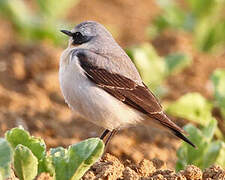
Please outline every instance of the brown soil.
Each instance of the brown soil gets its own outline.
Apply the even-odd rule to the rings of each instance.
[[[183,170],[177,173],[174,171],[167,168],[164,162],[158,159],[148,160],[145,159],[140,162],[136,164],[131,163],[130,161],[126,161],[125,163],[121,163],[116,157],[109,154],[106,154],[101,160],[94,165],[92,167],[84,176],[82,179],[85,180],[102,180],[106,179],[115,180],[119,179],[120,180],[178,180],[209,180],[214,179],[221,180],[225,179],[225,170],[218,166],[212,166],[206,169],[202,172],[198,167],[191,165],[188,166]]]
[[[62,49],[56,48],[46,43],[29,46],[22,45],[16,41],[16,37],[10,23],[0,19],[0,87],[0,136],[3,136],[6,130],[19,125],[23,125],[32,135],[42,137],[45,141],[48,148],[59,146],[67,146],[89,137],[99,136],[103,130],[73,114],[65,103],[59,88],[58,77],[58,65],[59,59]],[[108,151],[125,163],[121,164],[115,157],[108,155],[93,167],[86,176],[94,177],[99,165],[105,168],[105,173],[112,174],[111,171],[115,163],[119,166],[123,167],[121,171],[123,175],[133,174],[138,177],[145,176],[139,173],[138,167],[143,166],[139,162],[146,163],[154,163],[144,159],[152,159],[157,158],[166,163],[167,167],[173,169],[176,161],[176,151],[179,146],[181,141],[161,130],[148,126],[138,126],[120,131],[111,141]],[[146,29],[155,15],[160,12],[154,0],[145,0],[141,3],[137,0],[115,0],[111,1],[103,0],[82,0],[70,13],[68,18],[74,22],[79,22],[85,20],[95,20],[107,26],[116,38],[120,45],[125,48],[148,40]],[[199,92],[208,98],[212,98],[212,87],[209,81],[209,77],[212,71],[219,67],[225,69],[225,53],[215,57],[211,55],[201,54],[194,51],[191,42],[192,40],[189,34],[183,33],[166,32],[161,36],[152,42],[160,55],[165,55],[171,52],[179,51],[183,51],[188,53],[194,57],[194,61],[192,66],[187,68],[181,73],[171,77],[164,83],[170,90],[165,100],[173,100],[188,92]],[[159,170],[155,170],[153,179],[164,179],[159,174]],[[184,124],[178,119],[172,118],[179,124]],[[147,172],[152,171],[152,169],[146,169]],[[135,169],[131,164],[136,164]],[[176,174],[168,171],[169,174]],[[111,170],[107,171],[108,166]],[[220,118],[218,114],[218,118],[223,122]],[[115,162],[111,162],[113,158]]]
[[[132,163],[128,160],[123,163],[114,156],[110,155],[111,154],[106,154],[101,160],[94,164],[88,172],[83,176],[82,180],[225,180],[225,170],[218,166],[213,165],[203,171],[202,171],[197,167],[193,165],[189,165],[183,170],[177,173],[174,171],[167,168],[164,162],[158,159],[147,160],[145,159],[138,163]],[[44,173],[38,176],[36,180],[53,180],[53,178],[49,176],[49,174]],[[18,180],[14,175],[9,180]]]

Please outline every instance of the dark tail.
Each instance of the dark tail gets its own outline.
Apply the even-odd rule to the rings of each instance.
[[[186,137],[180,132],[174,129],[170,128],[174,135],[180,138],[184,141],[191,145],[192,147],[196,148],[198,147],[194,144]]]
[[[156,120],[162,125],[170,129],[174,135],[178,137],[192,146],[192,147],[197,148],[196,145],[191,142],[188,138],[182,134],[186,132],[181,128],[178,126],[167,117],[165,113],[161,112],[160,113],[150,114],[149,113],[149,117],[150,117]]]

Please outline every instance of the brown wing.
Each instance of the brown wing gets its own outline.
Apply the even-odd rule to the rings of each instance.
[[[157,100],[149,90],[144,86],[137,85],[135,82],[123,76],[116,74],[110,73],[103,69],[99,69],[94,67],[90,68],[86,67],[83,64],[83,69],[84,67],[85,71],[89,78],[93,81],[100,87],[115,97],[128,104],[136,109],[146,114],[150,114],[152,113],[154,114],[163,110]]]
[[[147,87],[143,83],[140,85],[128,78],[117,73],[113,73],[106,70],[93,65],[88,60],[87,56],[84,54],[76,54],[79,58],[80,64],[91,81],[92,80],[98,86],[106,91],[119,100],[134,108],[152,118],[156,120],[163,125],[169,128],[174,134],[193,146],[195,145],[189,141],[182,133],[184,131],[169,119],[164,113],[161,106],[156,98]]]

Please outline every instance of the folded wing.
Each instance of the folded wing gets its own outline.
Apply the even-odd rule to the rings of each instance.
[[[157,99],[143,82],[141,85],[130,79],[117,73],[110,72],[107,70],[97,66],[96,63],[92,63],[94,58],[106,58],[87,50],[82,50],[77,52],[73,54],[76,55],[79,59],[81,67],[84,69],[85,73],[90,80],[94,82],[97,86],[103,89],[119,100],[128,105],[145,114],[158,122],[162,125],[170,129],[174,134],[188,143],[194,147],[196,146],[183,135],[184,131],[173,122],[169,119],[163,111],[162,108]]]

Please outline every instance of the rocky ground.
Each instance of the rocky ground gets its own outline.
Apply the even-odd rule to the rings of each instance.
[[[197,167],[193,165],[189,165],[183,170],[177,173],[173,170],[168,169],[166,165],[162,160],[156,159],[148,160],[144,159],[140,162],[136,164],[128,160],[123,163],[114,156],[107,153],[100,161],[94,164],[91,168],[84,176],[81,180],[225,180],[225,170],[218,166],[214,165],[202,171]],[[52,180],[54,179],[47,174],[43,173],[36,180]],[[15,176],[7,180],[18,180]]]
[[[48,148],[53,147],[62,146],[66,147],[71,144],[87,138],[99,136],[103,130],[100,128],[83,120],[71,112],[65,103],[59,88],[58,75],[58,67],[59,59],[62,49],[53,47],[50,43],[44,42],[40,44],[26,45],[22,45],[17,41],[16,36],[10,23],[4,20],[0,19],[1,26],[0,31],[0,133],[2,137],[6,131],[11,128],[22,124],[32,135],[42,137],[45,141]],[[109,153],[99,162],[95,164],[83,179],[178,179],[192,179],[202,176],[204,180],[224,178],[224,171],[215,165],[202,172],[197,167],[189,166],[185,170],[178,173],[167,169],[174,169],[176,158],[176,151],[181,142],[169,134],[161,130],[139,125],[141,126],[133,127],[120,131],[112,140],[108,149]],[[142,4],[137,0],[125,0],[103,1],[95,0],[91,1],[83,0],[70,12],[68,18],[76,23],[85,20],[96,20],[106,25],[110,28],[116,39],[123,48],[147,41],[146,29],[155,15],[160,12],[155,1],[144,0]],[[170,90],[164,100],[174,100],[188,92],[199,92],[209,99],[212,98],[212,90],[209,80],[210,75],[217,67],[225,68],[225,52],[216,56],[196,52],[192,46],[192,39],[188,33],[174,33],[168,31],[152,42],[151,42],[160,55],[165,55],[171,52],[182,51],[192,55],[194,60],[192,66],[185,69],[182,73],[170,77],[164,84]],[[184,125],[187,121],[170,117],[180,125]],[[215,110],[215,114],[220,124],[224,123],[219,115]],[[105,12],[103,16],[100,12]]]

